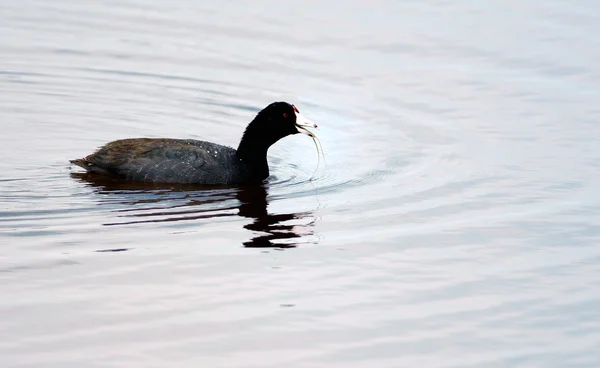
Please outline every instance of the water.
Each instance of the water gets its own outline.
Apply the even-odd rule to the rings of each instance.
[[[25,0],[16,2],[0,1],[0,257],[0,355],[3,367],[496,367],[599,367],[600,238],[599,149],[600,47],[600,5],[591,1],[493,1],[463,3],[440,1],[315,2],[233,2],[177,0],[166,4],[146,0],[90,2]],[[305,136],[286,137],[270,150],[271,179],[260,188],[157,187],[91,179],[67,164],[111,140],[130,137],[196,138],[236,146],[245,126],[259,109],[278,99],[295,103],[303,114],[317,122],[327,161],[310,179],[318,163],[313,143]]]

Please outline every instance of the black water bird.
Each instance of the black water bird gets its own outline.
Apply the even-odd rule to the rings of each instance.
[[[267,161],[267,151],[275,143],[286,136],[301,133],[314,138],[314,134],[305,128],[318,128],[315,123],[303,117],[295,106],[286,102],[275,102],[262,109],[247,126],[237,149],[215,143],[190,139],[150,138],[137,138],[117,140],[106,144],[94,153],[81,159],[70,160],[70,162],[83,168],[88,172],[131,180],[159,183],[202,184],[242,184],[262,181],[269,176],[269,167]]]

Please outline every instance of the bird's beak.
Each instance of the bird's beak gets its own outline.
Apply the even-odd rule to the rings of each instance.
[[[305,128],[305,127],[316,128],[318,127],[314,122],[308,119],[303,116],[298,112],[295,112],[296,116],[296,127],[299,133],[305,134],[309,136],[314,138],[315,136],[314,134]]]

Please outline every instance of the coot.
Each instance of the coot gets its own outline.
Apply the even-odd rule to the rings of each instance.
[[[89,172],[137,181],[146,181],[159,183],[204,184],[239,184],[263,181],[270,175],[267,160],[267,152],[270,146],[286,136],[299,133],[315,137],[306,127],[317,128],[316,124],[302,116],[294,105],[286,102],[274,102],[259,112],[246,128],[237,149],[210,142],[188,139],[150,138],[137,138],[117,140],[106,144],[94,153],[81,159],[70,160],[70,162],[83,168]]]

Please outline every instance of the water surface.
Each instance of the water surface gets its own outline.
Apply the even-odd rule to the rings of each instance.
[[[0,1],[0,244],[0,353],[3,367],[454,367],[598,367],[600,280],[599,114],[600,84],[600,6],[591,1],[491,1],[469,4],[443,1],[303,2],[177,1],[162,4],[146,0],[88,2],[23,0],[18,2]],[[318,166],[313,144],[306,136],[289,136],[272,147],[268,155],[272,175],[264,186],[216,188],[140,185],[85,175],[67,164],[111,140],[130,137],[195,138],[236,146],[245,126],[260,109],[278,99],[295,103],[303,114],[317,122],[328,164]]]

